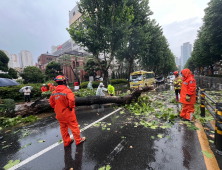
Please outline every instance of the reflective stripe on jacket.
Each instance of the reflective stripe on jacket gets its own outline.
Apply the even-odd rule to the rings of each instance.
[[[196,102],[196,84],[195,80],[192,75],[190,70],[189,69],[185,69],[181,71],[184,76],[180,95],[181,96],[180,101],[181,103],[186,104],[195,104]],[[187,102],[186,100],[186,96],[187,94],[191,96],[190,102]]]

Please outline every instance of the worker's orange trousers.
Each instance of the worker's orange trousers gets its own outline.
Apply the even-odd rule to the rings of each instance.
[[[180,115],[182,118],[192,121],[193,119],[194,109],[195,111],[194,106],[194,104],[183,104],[183,108]]]
[[[80,142],[81,143],[80,131],[78,125],[78,123],[76,117],[74,117],[76,118],[66,122],[60,121],[59,124],[60,122],[60,127],[62,138],[63,138],[64,146],[68,146],[69,145],[71,141],[70,136],[68,132],[68,128],[72,129],[71,130],[77,146]]]

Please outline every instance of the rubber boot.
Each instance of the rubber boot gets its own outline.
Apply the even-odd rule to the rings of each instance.
[[[178,95],[176,95],[176,102],[178,102]]]

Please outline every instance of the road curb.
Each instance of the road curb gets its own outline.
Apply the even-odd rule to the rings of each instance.
[[[214,154],[209,145],[209,142],[204,130],[204,129],[200,121],[198,120],[195,121],[195,126],[201,130],[196,130],[198,137],[201,147],[201,148],[203,151],[207,151],[209,153],[213,155],[213,158],[209,158],[207,157],[203,154],[207,170],[220,170],[219,166],[218,165],[217,161]]]

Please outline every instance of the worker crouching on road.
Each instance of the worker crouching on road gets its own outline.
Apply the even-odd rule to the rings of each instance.
[[[60,124],[61,133],[65,147],[72,143],[75,139],[76,145],[78,145],[87,139],[85,137],[81,138],[80,135],[80,131],[78,125],[78,124],[75,113],[75,96],[73,92],[66,86],[66,81],[67,79],[63,76],[58,75],[55,79],[55,80],[58,84],[58,85],[55,90],[50,97],[49,101],[52,108],[54,108],[55,114],[56,112],[56,117]],[[70,128],[74,137],[74,139],[71,139],[69,134],[68,132],[68,128]]]
[[[105,89],[103,83],[101,82],[98,87],[96,92],[96,96],[105,96],[105,93],[104,95],[103,90],[106,91],[107,91],[106,87]]]
[[[185,119],[188,120],[192,121],[193,119],[194,109],[194,105],[196,102],[196,84],[195,80],[192,75],[190,70],[189,69],[185,69],[181,71],[181,72],[183,76],[183,81],[180,96],[181,96],[180,101],[182,104],[183,102],[183,108],[181,112],[180,116]]]
[[[108,92],[110,96],[115,96],[115,88],[113,86],[109,84],[108,87]]]
[[[177,103],[179,100],[179,95],[181,90],[182,82],[183,82],[182,77],[179,76],[179,72],[177,71],[176,70],[173,74],[175,75],[175,78],[173,82],[175,91],[176,99]]]
[[[47,92],[48,90],[45,84],[44,83],[42,89],[41,87],[41,92]]]

